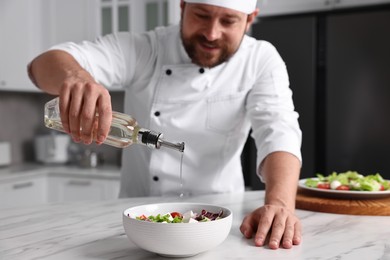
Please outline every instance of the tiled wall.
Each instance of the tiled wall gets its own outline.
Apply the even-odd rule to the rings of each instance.
[[[34,140],[35,136],[43,134],[49,134],[51,130],[46,128],[43,122],[44,104],[48,101],[53,98],[53,96],[41,93],[4,92],[0,90],[0,142],[5,141],[10,142],[12,153],[11,157],[12,165],[18,165],[24,163],[35,163]],[[104,145],[100,146],[93,145],[89,147],[80,144],[80,149],[87,149],[92,148],[102,155],[105,164],[111,164],[120,165],[121,150],[116,148]],[[111,93],[113,109],[119,112],[123,110],[123,92],[115,92]]]

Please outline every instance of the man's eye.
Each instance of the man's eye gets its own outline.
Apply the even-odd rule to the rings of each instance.
[[[229,25],[233,25],[235,22],[235,20],[227,19],[228,20],[223,20],[222,21],[221,20],[222,24]]]
[[[197,14],[197,17],[201,19],[208,19],[208,16],[204,14]]]

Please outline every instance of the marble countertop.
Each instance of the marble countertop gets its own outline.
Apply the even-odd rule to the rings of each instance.
[[[295,246],[291,249],[272,250],[266,247],[255,247],[253,241],[243,238],[239,230],[242,219],[246,214],[262,204],[264,197],[264,191],[249,191],[244,193],[213,195],[181,198],[177,197],[157,197],[122,199],[96,202],[85,202],[54,204],[50,204],[28,208],[18,208],[2,210],[0,214],[0,259],[4,260],[13,259],[153,259],[167,259],[141,249],[128,240],[122,225],[122,213],[125,209],[136,205],[160,202],[175,202],[179,201],[200,202],[222,205],[230,208],[233,212],[234,216],[232,228],[228,237],[221,245],[214,249],[187,259],[338,259],[390,259],[390,217],[370,216],[360,216],[331,214],[297,210],[303,226],[303,237],[301,245]]]

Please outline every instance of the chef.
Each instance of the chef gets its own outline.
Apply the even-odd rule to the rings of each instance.
[[[32,61],[29,66],[29,76],[35,84],[48,93],[59,96],[62,123],[75,142],[91,143],[94,113],[99,112],[97,144],[103,143],[108,133],[111,120],[111,101],[108,89],[113,86],[121,86],[125,92],[125,105],[124,112],[136,118],[139,124],[143,127],[164,133],[166,139],[186,142],[181,175],[180,170],[180,153],[174,150],[155,150],[140,146],[123,150],[120,197],[168,195],[183,192],[188,195],[236,192],[244,192],[244,184],[240,156],[250,130],[257,146],[258,175],[266,186],[266,198],[263,206],[248,214],[240,228],[246,238],[254,237],[256,246],[265,245],[266,237],[270,233],[268,245],[274,249],[281,247],[289,248],[300,243],[301,235],[300,222],[294,213],[296,188],[301,166],[301,133],[298,123],[298,115],[294,110],[286,66],[276,49],[269,42],[257,40],[246,35],[258,13],[255,0],[181,0],[181,24],[160,28],[140,34],[122,33],[101,37],[94,42],[66,43],[55,46]]]

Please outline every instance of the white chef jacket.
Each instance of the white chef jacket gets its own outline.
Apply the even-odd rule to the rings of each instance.
[[[180,152],[164,148],[158,150],[139,145],[133,145],[123,150],[122,157],[122,168],[120,197],[179,194],[183,191],[189,194],[236,192],[245,191],[240,156],[250,128],[257,147],[257,165],[270,153],[277,151],[284,151],[294,154],[300,161],[301,132],[298,122],[298,115],[294,109],[287,71],[285,64],[276,50],[270,43],[245,36],[236,54],[228,61],[211,69],[199,67],[191,62],[182,45],[179,30],[179,26],[175,25],[140,34],[120,33],[99,38],[95,42],[65,43],[51,48],[67,51],[100,83],[107,87],[120,86],[125,89],[125,105],[124,112],[135,117],[140,126],[163,133],[166,140],[174,142],[185,142],[185,147],[181,180],[180,175]]]

